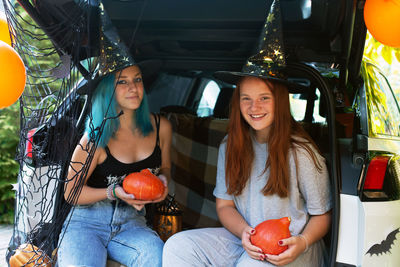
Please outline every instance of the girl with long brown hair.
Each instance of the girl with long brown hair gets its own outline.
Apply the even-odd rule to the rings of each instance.
[[[228,134],[221,144],[219,150],[217,177],[215,191],[217,213],[223,227],[199,229],[181,232],[171,237],[164,246],[163,259],[163,266],[308,266],[323,266],[325,249],[322,237],[329,231],[331,202],[328,173],[324,160],[313,141],[291,115],[290,110],[288,87],[281,81],[253,75],[241,75],[231,101],[231,111],[229,121]],[[250,236],[255,234],[255,225],[269,219],[278,219],[284,217],[291,217],[290,230],[292,237],[278,241],[280,246],[288,246],[287,250],[278,255],[263,254],[261,250],[250,242]]]

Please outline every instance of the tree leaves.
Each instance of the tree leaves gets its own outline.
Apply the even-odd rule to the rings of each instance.
[[[400,116],[395,98],[392,94],[390,86],[386,79],[377,67],[366,59],[364,58],[361,67],[361,75],[362,75],[365,87],[367,100],[367,109],[369,120],[368,119],[369,127],[369,134],[373,136],[378,135],[389,135],[400,136],[399,126]]]
[[[388,46],[382,44],[378,41],[368,32],[366,38],[365,46],[364,51],[364,56],[368,57],[371,61],[375,62],[379,62],[381,58],[382,59],[388,63],[389,65],[392,64],[393,60],[396,60],[400,62],[400,48],[396,48]]]
[[[364,57],[379,67],[388,79],[391,86],[393,90],[396,95],[397,101],[400,101],[400,48],[396,48],[388,46],[382,44],[378,41],[368,32],[366,38],[364,50]]]
[[[14,201],[15,193],[11,190],[12,188],[11,184],[16,183],[19,168],[19,164],[14,160],[19,139],[19,111],[18,113],[19,102],[18,102],[0,111],[0,223],[7,223],[9,224],[13,222]]]

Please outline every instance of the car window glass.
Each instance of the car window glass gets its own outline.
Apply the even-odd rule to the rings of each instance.
[[[296,121],[301,121],[304,119],[306,110],[307,100],[302,98],[302,95],[300,94],[290,94],[289,98],[290,102],[291,113],[293,117]]]
[[[304,121],[307,105],[307,98],[302,94],[290,94],[289,98],[290,102],[290,106],[292,115],[296,121]],[[324,117],[320,116],[320,92],[317,88],[316,93],[316,95],[314,103],[313,118],[313,122],[325,122],[326,120]]]
[[[368,73],[375,76],[372,82],[366,84],[367,104],[369,119],[369,127],[371,135],[385,135],[400,136],[399,126],[400,120],[400,113],[398,105],[391,88],[386,79],[373,65],[368,65]]]
[[[286,21],[291,21],[289,22],[298,21],[302,21],[310,18],[312,11],[312,1],[310,0],[299,0],[295,1],[291,1],[283,2],[282,0],[281,6],[284,11],[284,17]],[[296,8],[292,8],[295,6],[296,4]]]
[[[216,82],[211,80],[208,83],[205,87],[197,109],[197,116],[202,117],[210,116],[213,115],[213,112],[216,102],[218,96],[220,91],[220,88]]]
[[[146,88],[150,92],[147,92],[148,99],[151,112],[159,112],[162,107],[171,106],[186,106],[189,95],[192,89],[193,82],[193,78],[161,73],[150,89]]]
[[[313,120],[315,122],[321,123],[325,123],[327,119],[321,116],[320,115],[320,103],[321,95],[319,90],[317,88],[316,93],[316,98],[314,103]]]

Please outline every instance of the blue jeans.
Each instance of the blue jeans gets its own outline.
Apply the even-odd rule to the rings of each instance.
[[[146,211],[138,211],[124,202],[119,200],[112,202],[108,200],[104,200],[90,205],[77,205],[70,213],[67,219],[64,223],[60,236],[58,255],[58,266],[61,267],[83,266],[88,267],[99,267],[106,266],[107,257],[128,266],[161,266],[162,253],[164,244],[155,231],[147,227],[144,216]]]

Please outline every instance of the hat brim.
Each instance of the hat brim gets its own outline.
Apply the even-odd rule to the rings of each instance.
[[[308,90],[308,87],[305,86],[294,82],[289,81],[285,79],[275,77],[253,73],[240,72],[226,71],[218,71],[213,74],[215,78],[222,81],[230,84],[237,85],[242,78],[247,77],[255,77],[267,80],[278,82],[284,84],[288,87],[288,91],[291,93],[302,93]]]
[[[145,88],[149,88],[152,83],[162,67],[163,61],[158,59],[150,59],[148,60],[144,60],[135,64],[131,65],[132,66],[136,65],[140,68],[142,75],[143,81]],[[82,95],[86,95],[95,90],[97,86],[100,82],[104,76],[100,76],[94,75],[96,76],[92,79],[88,80],[87,81],[84,85],[77,89],[78,94]],[[113,74],[121,69],[118,69],[112,72]],[[126,68],[130,66],[127,66],[123,68]]]

